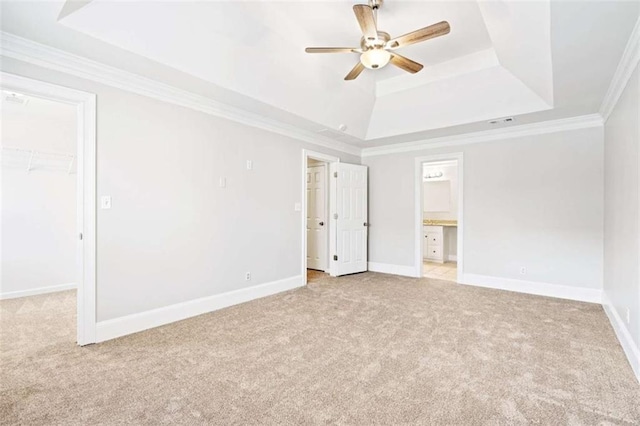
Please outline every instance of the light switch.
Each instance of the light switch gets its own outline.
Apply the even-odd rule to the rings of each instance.
[[[110,209],[111,207],[111,197],[109,196],[102,196],[101,199],[101,209]]]
[[[219,187],[221,188],[225,188],[226,186],[226,178],[224,177],[220,177],[219,182]]]
[[[297,211],[301,211],[301,203],[298,202],[294,204],[294,210]]]

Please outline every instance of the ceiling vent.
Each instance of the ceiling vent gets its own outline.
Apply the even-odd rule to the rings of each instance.
[[[512,117],[507,117],[505,118],[497,119],[489,121],[488,122],[488,123],[493,125],[498,124],[511,123],[515,121],[516,120]]]
[[[353,143],[357,138],[346,133],[346,126],[344,126],[344,130],[337,130],[326,128],[321,129],[316,131],[316,133],[325,137],[338,141],[349,143]]]
[[[330,138],[338,139],[343,136],[344,136],[344,132],[346,131],[346,126],[344,125],[340,125],[339,131],[332,129],[326,128],[318,130],[317,133]],[[341,127],[344,126],[344,129]]]
[[[322,128],[324,129],[317,130],[317,133],[327,137],[336,137],[341,134],[331,129],[326,128]]]
[[[3,101],[14,104],[23,105],[27,105],[29,98],[24,95],[18,93],[10,92],[2,92],[2,97]]]

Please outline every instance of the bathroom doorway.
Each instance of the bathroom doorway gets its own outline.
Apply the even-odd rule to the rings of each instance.
[[[462,276],[462,153],[443,156],[426,157],[418,159],[416,166],[417,171],[416,192],[420,192],[416,199],[416,229],[420,242],[416,247],[416,262],[419,268],[417,276],[460,283]]]

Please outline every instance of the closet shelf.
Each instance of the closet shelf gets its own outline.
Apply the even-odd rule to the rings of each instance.
[[[60,152],[36,150],[4,146],[2,148],[2,167],[13,168],[22,168],[29,172],[33,170],[43,170],[60,172],[73,173],[77,157],[73,154]]]

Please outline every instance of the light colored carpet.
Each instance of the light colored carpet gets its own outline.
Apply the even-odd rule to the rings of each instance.
[[[0,423],[33,425],[114,424],[444,424],[455,425],[576,424],[637,424],[640,420],[640,390],[601,306],[464,286],[448,282],[368,273],[335,279],[317,273],[313,282],[303,288],[101,344],[81,348],[74,345],[74,292],[0,302],[1,340]]]

